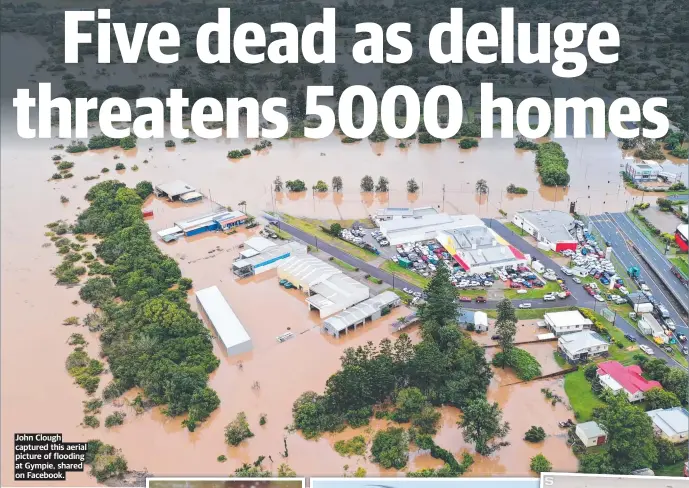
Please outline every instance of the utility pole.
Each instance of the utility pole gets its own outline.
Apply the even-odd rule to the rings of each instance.
[[[443,184],[442,187],[442,205],[443,213],[445,210],[445,184]]]

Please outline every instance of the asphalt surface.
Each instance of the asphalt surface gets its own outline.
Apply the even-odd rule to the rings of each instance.
[[[279,228],[289,233],[306,244],[310,244],[327,253],[399,289],[408,288],[415,292],[421,292],[420,288],[406,281],[397,275],[393,275],[345,252],[340,249],[280,220],[269,214],[264,214],[265,218],[272,223],[278,224]],[[571,306],[579,306],[596,310],[606,305],[596,301],[586,293],[582,286],[575,283],[568,277],[563,277],[573,295],[567,299],[554,302],[545,302],[541,300],[512,300],[516,307],[521,303],[531,303],[533,308],[547,308]],[[537,248],[515,234],[499,222],[493,219],[484,219],[484,222],[498,234],[513,245],[523,253],[528,254],[542,262],[546,268],[551,268],[557,272],[561,267]],[[682,366],[663,351],[653,342],[640,335],[626,320],[617,316],[613,324],[625,333],[636,337],[639,344],[645,344],[653,348],[656,357],[674,365]],[[484,303],[471,302],[470,308],[475,310],[488,309],[495,309],[496,301],[488,301]]]
[[[655,247],[644,235],[627,215],[623,213],[604,213],[605,217],[612,220],[618,231],[641,252],[645,259],[644,259],[660,278],[661,283],[667,287],[683,309],[685,313],[689,313],[689,289],[680,282],[670,271],[673,265],[662,252]]]

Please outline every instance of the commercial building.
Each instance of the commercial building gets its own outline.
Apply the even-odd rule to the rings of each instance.
[[[228,355],[234,355],[249,352],[252,348],[252,343],[249,335],[236,315],[216,285],[196,292],[196,298],[202,310],[221,341]]]
[[[582,330],[582,331],[569,334],[564,334],[559,337],[558,342],[558,350],[563,357],[570,363],[575,363],[588,361],[589,359],[604,356],[608,354],[609,343],[604,340],[599,334],[588,330]]]
[[[321,318],[325,318],[348,308],[369,298],[370,292],[369,288],[348,276],[338,269],[312,256],[306,255],[302,256],[292,256],[284,260],[278,265],[277,272],[279,278],[287,280],[307,295],[306,301],[310,309],[318,310]]]
[[[240,277],[246,277],[256,275],[277,268],[282,261],[292,256],[305,256],[308,251],[305,245],[295,241],[291,241],[280,244],[275,243],[262,237],[254,237],[244,242],[244,249],[233,263],[232,268],[233,273]]]
[[[180,200],[182,196],[192,192],[197,193],[195,188],[180,180],[175,180],[175,181],[159,184],[154,187],[154,194],[159,197],[161,196],[167,198],[171,201]]]
[[[584,316],[577,310],[572,311],[554,312],[546,313],[544,316],[544,324],[551,330],[553,334],[558,337],[564,334],[568,334],[582,331],[591,327],[592,321]]]
[[[479,332],[484,332],[488,331],[488,318],[486,313],[481,311],[474,311],[463,309],[461,309],[458,315],[458,322],[460,327],[467,328],[472,325],[474,331]]]
[[[586,423],[576,424],[575,433],[584,445],[586,447],[592,447],[604,444],[606,440],[607,435],[595,421],[584,422]]]
[[[689,224],[681,224],[676,228],[675,235],[675,241],[680,249],[686,253],[689,249]]]
[[[386,221],[398,218],[406,218],[421,217],[425,215],[433,215],[438,213],[435,207],[420,207],[416,208],[406,207],[387,207],[376,211],[374,218],[379,221]]]
[[[237,211],[220,210],[212,213],[207,214],[187,220],[175,222],[175,225],[183,232],[185,236],[190,237],[207,231],[226,230],[244,224],[248,218],[244,213]]]
[[[577,241],[573,234],[575,230],[575,219],[569,214],[564,212],[553,210],[545,210],[541,211],[531,211],[517,212],[513,218],[512,223],[532,236],[539,242],[540,246],[551,251],[560,252],[568,249],[574,251],[577,249]]]
[[[689,437],[689,412],[685,409],[681,407],[676,407],[672,408],[651,410],[646,413],[652,419],[655,431],[657,435],[668,440],[673,443],[685,443]]]
[[[379,223],[380,230],[392,246],[399,244],[412,243],[427,240],[433,240],[437,238],[438,232],[448,229],[453,229],[458,225],[457,222],[460,216],[452,216],[443,213],[439,214],[432,214],[417,216],[410,218],[393,218],[388,220],[384,220]]]
[[[624,169],[627,176],[636,183],[643,182],[656,181],[659,175],[662,171],[662,166],[655,161],[647,160],[637,161],[632,158],[627,158]]]
[[[385,291],[380,294],[366,300],[345,310],[344,311],[325,320],[322,327],[323,331],[335,337],[339,337],[342,332],[346,333],[351,329],[355,329],[359,326],[363,325],[368,321],[373,321],[388,313],[392,308],[401,305],[401,298],[396,294],[390,291]]]
[[[658,381],[648,380],[643,377],[641,368],[637,365],[624,366],[620,363],[616,361],[608,361],[598,364],[597,374],[600,384],[605,388],[616,394],[623,391],[630,402],[635,402],[643,400],[645,392],[653,388],[663,388]]]

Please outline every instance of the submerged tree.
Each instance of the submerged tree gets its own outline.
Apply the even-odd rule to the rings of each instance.
[[[516,314],[511,302],[509,299],[503,299],[498,303],[497,310],[496,331],[500,338],[498,341],[502,350],[503,356],[502,356],[505,361],[514,346],[514,340],[516,333]],[[505,367],[504,360],[502,366]]]
[[[414,194],[419,190],[419,186],[413,177],[407,182],[407,189],[408,193],[410,193]]]
[[[480,179],[476,182],[475,189],[476,193],[480,195],[487,194],[489,190],[488,184],[487,183],[485,179]]]
[[[362,179],[360,185],[361,191],[364,192],[373,192],[374,190],[374,182],[371,176],[369,175],[365,175]]]
[[[380,176],[377,185],[376,183],[375,191],[384,193],[389,192],[389,181],[386,177],[382,176]]]
[[[342,191],[343,187],[343,182],[341,177],[340,176],[336,176],[332,178],[332,183],[331,185],[334,192],[338,192]]]
[[[510,430],[509,423],[502,421],[502,411],[497,403],[490,403],[484,398],[480,398],[470,402],[463,410],[463,414],[459,424],[463,432],[463,436],[466,441],[474,444],[477,452],[482,455],[487,456],[499,449],[501,447],[509,444],[505,442],[494,442],[505,437]]]
[[[283,183],[280,176],[277,176],[274,181],[273,184],[275,193],[276,192],[282,192],[283,188]]]

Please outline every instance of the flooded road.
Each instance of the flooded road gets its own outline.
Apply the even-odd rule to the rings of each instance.
[[[12,435],[16,432],[61,432],[68,442],[96,438],[122,449],[131,469],[145,469],[156,475],[227,475],[242,463],[266,455],[265,468],[274,470],[285,461],[300,475],[341,475],[345,464],[366,467],[369,475],[388,474],[366,460],[343,458],[331,448],[337,438],[353,435],[352,430],[312,442],[284,430],[291,421],[291,403],[305,390],[322,391],[327,378],[338,368],[343,348],[390,337],[389,324],[406,311],[402,309],[337,341],[318,332],[318,318],[309,312],[300,294],[279,287],[273,273],[236,282],[229,269],[239,244],[254,231],[244,231],[232,236],[207,235],[161,247],[178,261],[184,275],[193,279],[196,289],[217,284],[253,338],[254,351],[242,357],[226,358],[215,345],[222,363],[209,382],[221,397],[221,407],[192,434],[156,409],[138,416],[130,408],[123,427],[90,429],[81,428],[83,394],[63,367],[71,348],[66,342],[71,333],[85,331],[61,325],[64,318],[75,315],[83,318],[91,307],[71,302],[78,299],[78,288],[57,287],[49,271],[60,262],[53,246],[46,247],[45,224],[60,219],[71,220],[88,205],[82,198],[92,184],[115,177],[131,186],[142,179],[158,183],[180,178],[222,204],[236,207],[245,200],[250,214],[273,209],[297,215],[330,218],[363,218],[380,206],[435,205],[450,213],[475,213],[486,217],[528,208],[568,210],[569,201],[576,201],[581,213],[622,210],[641,197],[623,188],[619,174],[622,155],[614,140],[560,141],[570,160],[571,185],[568,189],[540,187],[531,152],[515,151],[512,140],[484,139],[477,150],[460,150],[454,141],[405,149],[395,148],[395,142],[342,144],[336,135],[319,141],[275,141],[272,148],[232,162],[226,158],[227,150],[253,146],[254,141],[221,139],[165,149],[162,141],[139,141],[139,149],[92,151],[72,156],[49,148],[66,140],[21,141],[10,124],[3,124],[0,173],[2,268],[1,322],[2,394],[0,413],[2,466],[12,466]],[[539,392],[544,385],[564,396],[559,380],[504,386],[516,381],[509,372],[497,371],[488,395],[501,404],[513,429],[508,438],[512,444],[488,459],[477,457],[469,475],[492,473],[527,474],[529,457],[544,451],[557,471],[576,470],[576,460],[566,447],[556,422],[571,416],[562,404],[551,406]],[[343,193],[273,195],[269,187],[277,175],[284,181],[301,177],[310,186],[320,179],[329,183],[334,175],[344,178]],[[155,199],[149,204],[155,215],[149,222],[153,232],[167,227],[176,220],[209,210],[203,203],[180,209]],[[468,448],[456,426],[459,411],[445,407],[437,443],[457,455]],[[241,411],[246,412],[255,437],[237,447],[228,449],[223,440],[223,427]],[[359,181],[365,175],[389,177],[391,193],[382,195],[360,194]],[[55,153],[75,163],[72,180],[47,181],[55,171],[51,156]],[[540,445],[527,445],[520,439],[531,425],[541,425],[550,436]],[[427,455],[412,455],[410,469],[439,466],[439,462]],[[486,179],[491,190],[487,199],[477,200],[473,187],[479,178]],[[528,350],[543,360],[545,374],[553,351],[539,344]],[[95,483],[86,473],[69,473],[69,483],[77,487]],[[510,183],[530,189],[528,196],[510,197],[501,191]],[[407,195],[406,181],[413,176],[422,188],[417,195]],[[98,356],[98,337],[87,333],[89,355]],[[289,327],[297,337],[280,345],[274,339]],[[12,470],[3,468],[1,484],[12,485]],[[29,50],[24,57],[30,69],[39,61]],[[686,164],[666,163],[677,172],[686,171]],[[281,458],[286,435],[290,458]],[[257,425],[260,413],[267,413],[267,425]],[[3,120],[15,114],[3,104]],[[221,465],[215,458],[224,453],[229,461]],[[115,163],[125,163],[126,171],[114,171]],[[100,175],[100,179],[85,183],[84,177]],[[106,405],[102,418],[116,408]],[[60,204],[60,196],[68,197],[70,203]]]

